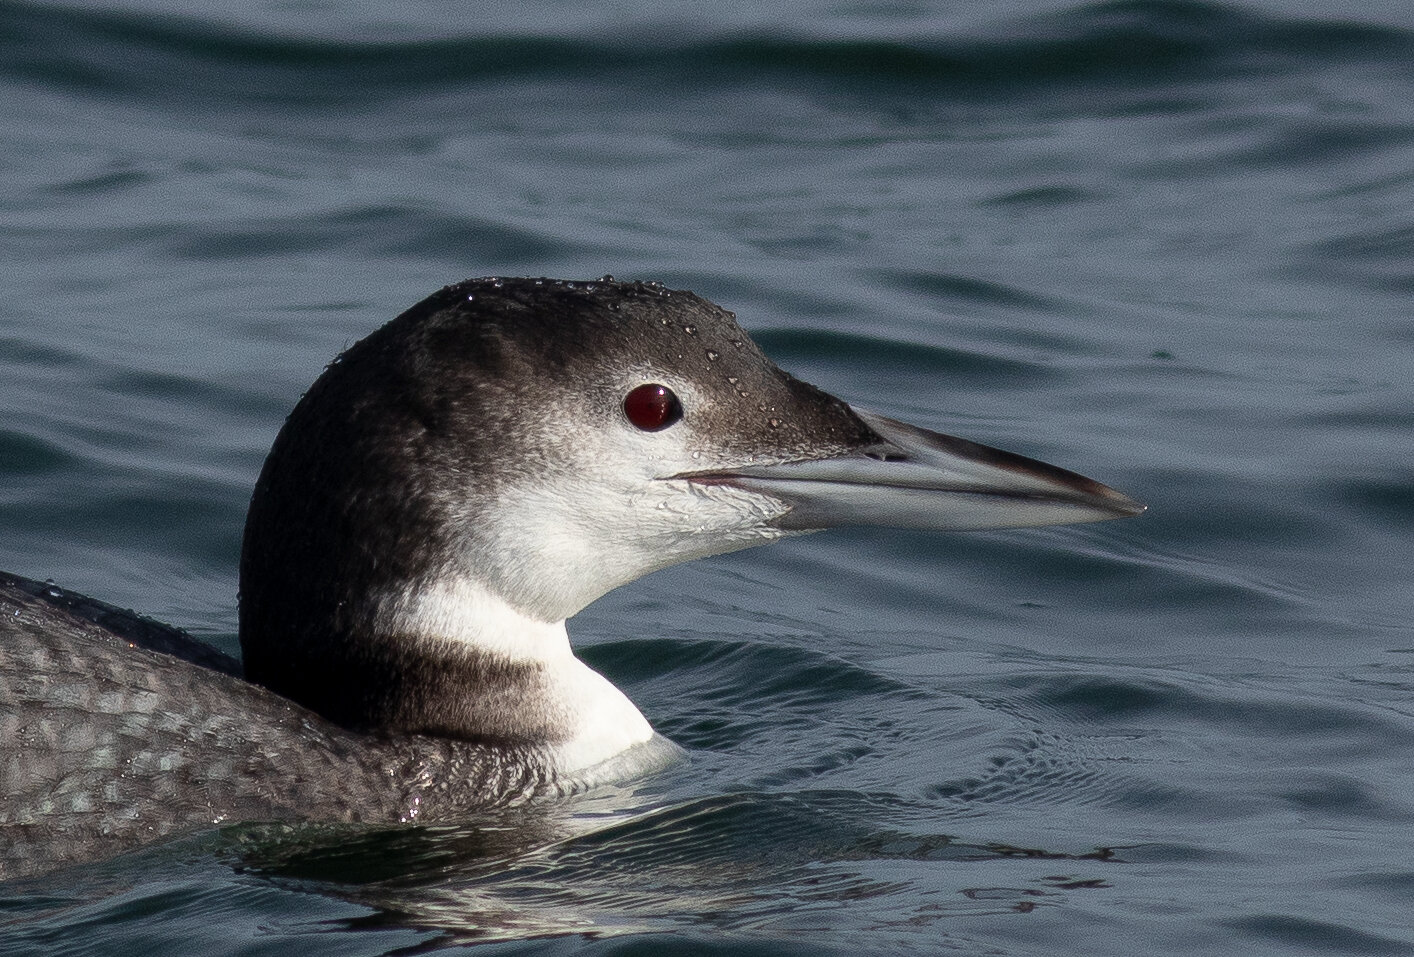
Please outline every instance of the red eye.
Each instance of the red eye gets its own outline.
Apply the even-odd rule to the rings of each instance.
[[[650,383],[636,387],[625,397],[623,405],[626,416],[633,425],[643,431],[658,431],[673,425],[681,419],[683,414],[681,403],[673,392],[664,385]]]

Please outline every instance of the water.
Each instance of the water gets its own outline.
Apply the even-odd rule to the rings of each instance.
[[[947,537],[871,531],[830,534],[669,570],[605,598],[571,624],[580,645],[693,760],[668,774],[529,819],[468,822],[462,828],[322,835],[234,827],[0,889],[0,951],[22,953],[383,953],[490,945],[496,953],[823,952],[1394,954],[1414,950],[1414,650],[1408,570],[1413,562],[1414,16],[1403,3],[633,4],[204,4],[131,1],[99,12],[76,4],[0,4],[0,400],[0,566],[131,606],[233,649],[239,527],[257,468],[287,409],[333,354],[445,281],[494,273],[655,278],[720,300],[787,369],[865,406],[1084,470],[1150,503],[1143,519],[1078,528]]]

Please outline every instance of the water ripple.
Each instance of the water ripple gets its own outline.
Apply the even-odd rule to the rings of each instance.
[[[635,80],[655,75],[660,83],[733,84],[764,76],[791,77],[862,94],[888,84],[964,96],[1031,95],[1038,87],[1127,86],[1160,76],[1167,87],[1183,76],[1199,79],[1230,71],[1279,70],[1313,62],[1380,62],[1405,71],[1414,54],[1414,38],[1399,30],[1343,23],[1317,23],[1266,17],[1223,4],[1180,0],[1152,4],[1124,0],[1084,5],[1069,12],[1002,26],[994,36],[971,36],[964,39],[854,40],[777,36],[724,36],[702,42],[635,42],[636,34],[565,39],[518,36],[467,36],[411,41],[324,41],[253,32],[189,19],[17,4],[0,7],[0,74],[109,94],[263,100],[314,108],[337,102],[354,103],[443,86],[552,75],[598,76]]]

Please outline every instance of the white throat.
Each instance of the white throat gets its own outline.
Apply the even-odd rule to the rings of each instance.
[[[572,651],[564,621],[546,622],[529,617],[473,579],[447,579],[388,596],[379,605],[374,624],[379,633],[429,641],[444,640],[464,644],[509,663],[535,665],[544,681],[532,700],[523,701],[523,707],[553,713],[565,734],[545,743],[545,754],[556,771],[565,774],[582,771],[605,762],[653,738],[652,728],[634,705],[617,687],[578,659]]]

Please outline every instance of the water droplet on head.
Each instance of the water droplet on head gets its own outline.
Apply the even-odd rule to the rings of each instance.
[[[601,277],[600,282],[607,283],[611,283],[615,281],[613,275],[606,273]]]
[[[534,286],[543,286],[545,280],[542,278],[538,278],[534,280]]]
[[[687,324],[682,327],[684,332],[688,335],[692,336],[696,335],[697,327],[691,324]]]
[[[739,339],[731,340],[732,345],[738,349],[743,348],[745,344],[744,340]]]
[[[691,456],[693,460],[700,460],[702,452],[698,451],[694,451]]]
[[[772,428],[778,428],[781,423],[779,419],[774,417],[768,418],[768,425]]]
[[[728,376],[727,381],[731,384],[735,386],[740,381],[738,377],[732,376]]]
[[[499,289],[504,287],[504,281],[499,278],[493,278],[492,283],[493,288]]]
[[[715,351],[710,349],[706,351],[706,356],[709,361],[715,361],[719,358],[719,354]]]

